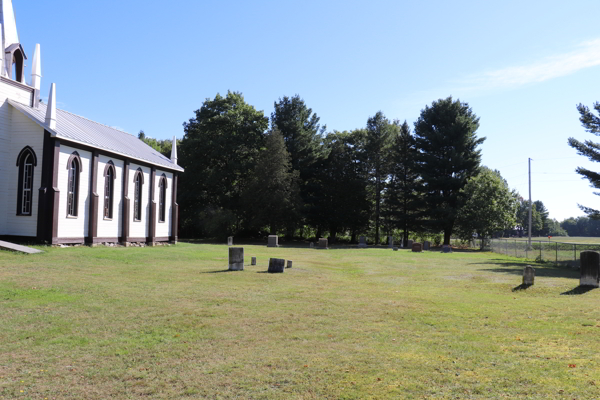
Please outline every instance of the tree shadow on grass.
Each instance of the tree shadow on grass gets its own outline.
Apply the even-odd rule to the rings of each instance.
[[[561,295],[579,295],[584,294],[592,290],[598,288],[591,286],[582,286],[580,285],[575,288],[565,292],[561,293]]]
[[[557,266],[549,264],[544,264],[540,265],[530,261],[521,261],[498,259],[493,259],[489,262],[481,263],[473,263],[478,265],[487,264],[497,266],[496,268],[492,268],[480,269],[480,271],[488,271],[522,276],[524,267],[531,264],[535,269],[535,275],[538,277],[573,278],[576,279],[580,277],[580,272],[561,266]]]

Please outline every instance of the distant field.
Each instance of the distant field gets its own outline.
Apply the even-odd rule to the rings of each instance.
[[[586,244],[600,244],[600,237],[553,237],[549,240],[552,242],[577,243]],[[532,237],[532,241],[543,241],[547,242],[549,241],[548,237]],[[507,238],[505,239],[513,240],[528,241],[527,237],[522,238]]]
[[[140,248],[51,248],[41,255],[26,256],[0,251],[0,399],[284,399],[600,399],[600,290],[578,291],[578,272],[497,254],[465,251],[413,253],[407,250],[276,248],[245,246],[246,271],[227,272],[227,245],[181,244],[174,247]],[[278,275],[265,274],[269,257],[293,259],[293,267]],[[526,263],[536,267],[536,285],[525,290],[517,290]],[[258,256],[258,266],[249,266],[250,256]]]

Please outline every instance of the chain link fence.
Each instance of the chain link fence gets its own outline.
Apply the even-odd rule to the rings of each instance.
[[[545,241],[532,241],[529,247],[527,240],[505,239],[491,239],[485,248],[493,252],[510,256],[535,260],[541,262],[551,262],[560,265],[566,265],[575,268],[579,268],[580,264],[579,262],[580,252],[587,250],[600,251],[600,244],[585,244]]]

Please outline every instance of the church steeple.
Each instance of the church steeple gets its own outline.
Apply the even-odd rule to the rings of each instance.
[[[12,0],[0,0],[0,23],[2,24],[3,32],[4,43],[2,44],[5,51],[10,46],[13,44],[18,44],[20,43],[17,29],[15,16],[12,3]]]

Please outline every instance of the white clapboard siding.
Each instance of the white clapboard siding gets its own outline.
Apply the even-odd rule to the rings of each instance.
[[[156,237],[167,237],[171,235],[172,199],[172,173],[166,171],[156,170],[155,191],[155,200],[157,205],[156,228]],[[167,183],[166,195],[166,199],[165,222],[159,222],[159,201],[160,197],[159,188],[160,179],[164,173],[166,177]]]
[[[0,235],[6,235],[10,234],[7,227],[7,219],[9,211],[8,198],[8,183],[11,169],[11,159],[14,158],[16,164],[16,158],[18,154],[12,157],[10,150],[11,136],[11,124],[12,106],[5,101],[5,99],[1,101],[0,112]]]
[[[9,154],[7,162],[6,174],[7,182],[5,203],[7,207],[6,214],[6,227],[8,234],[18,236],[37,236],[37,223],[39,194],[38,190],[41,185],[44,130],[38,125],[16,110],[12,110],[12,115],[10,127],[10,136],[11,142],[9,148]],[[16,166],[17,158],[22,149],[27,146],[32,148],[37,158],[37,165],[34,169],[34,174],[32,200],[32,215],[24,216],[17,215],[18,180],[19,168]]]
[[[97,192],[99,196],[98,205],[98,225],[97,237],[102,238],[116,238],[120,237],[122,230],[122,208],[123,168],[124,162],[121,160],[100,155],[98,161],[97,188]],[[113,212],[112,219],[108,219],[104,218],[105,179],[104,174],[105,168],[109,161],[112,161],[115,167],[116,176],[113,182],[114,186],[113,191]]]
[[[89,216],[88,212],[89,202],[89,185],[91,170],[90,166],[91,154],[90,152],[67,146],[61,143],[58,170],[58,187],[60,191],[58,228],[58,238],[82,238],[88,235],[88,222]],[[79,176],[78,210],[77,217],[67,216],[68,171],[67,166],[68,159],[74,151],[77,151],[82,161],[82,170]]]
[[[31,105],[32,97],[32,90],[21,87],[16,86],[0,81],[0,101],[3,103],[6,99],[10,99],[29,106]]]
[[[128,189],[131,209],[129,210],[130,226],[129,236],[133,238],[146,238],[148,234],[149,198],[150,188],[150,168],[131,163],[129,167],[129,180]],[[144,183],[142,187],[142,213],[140,221],[134,221],[134,205],[135,183],[134,181],[136,172],[138,168],[141,168],[144,176]]]

